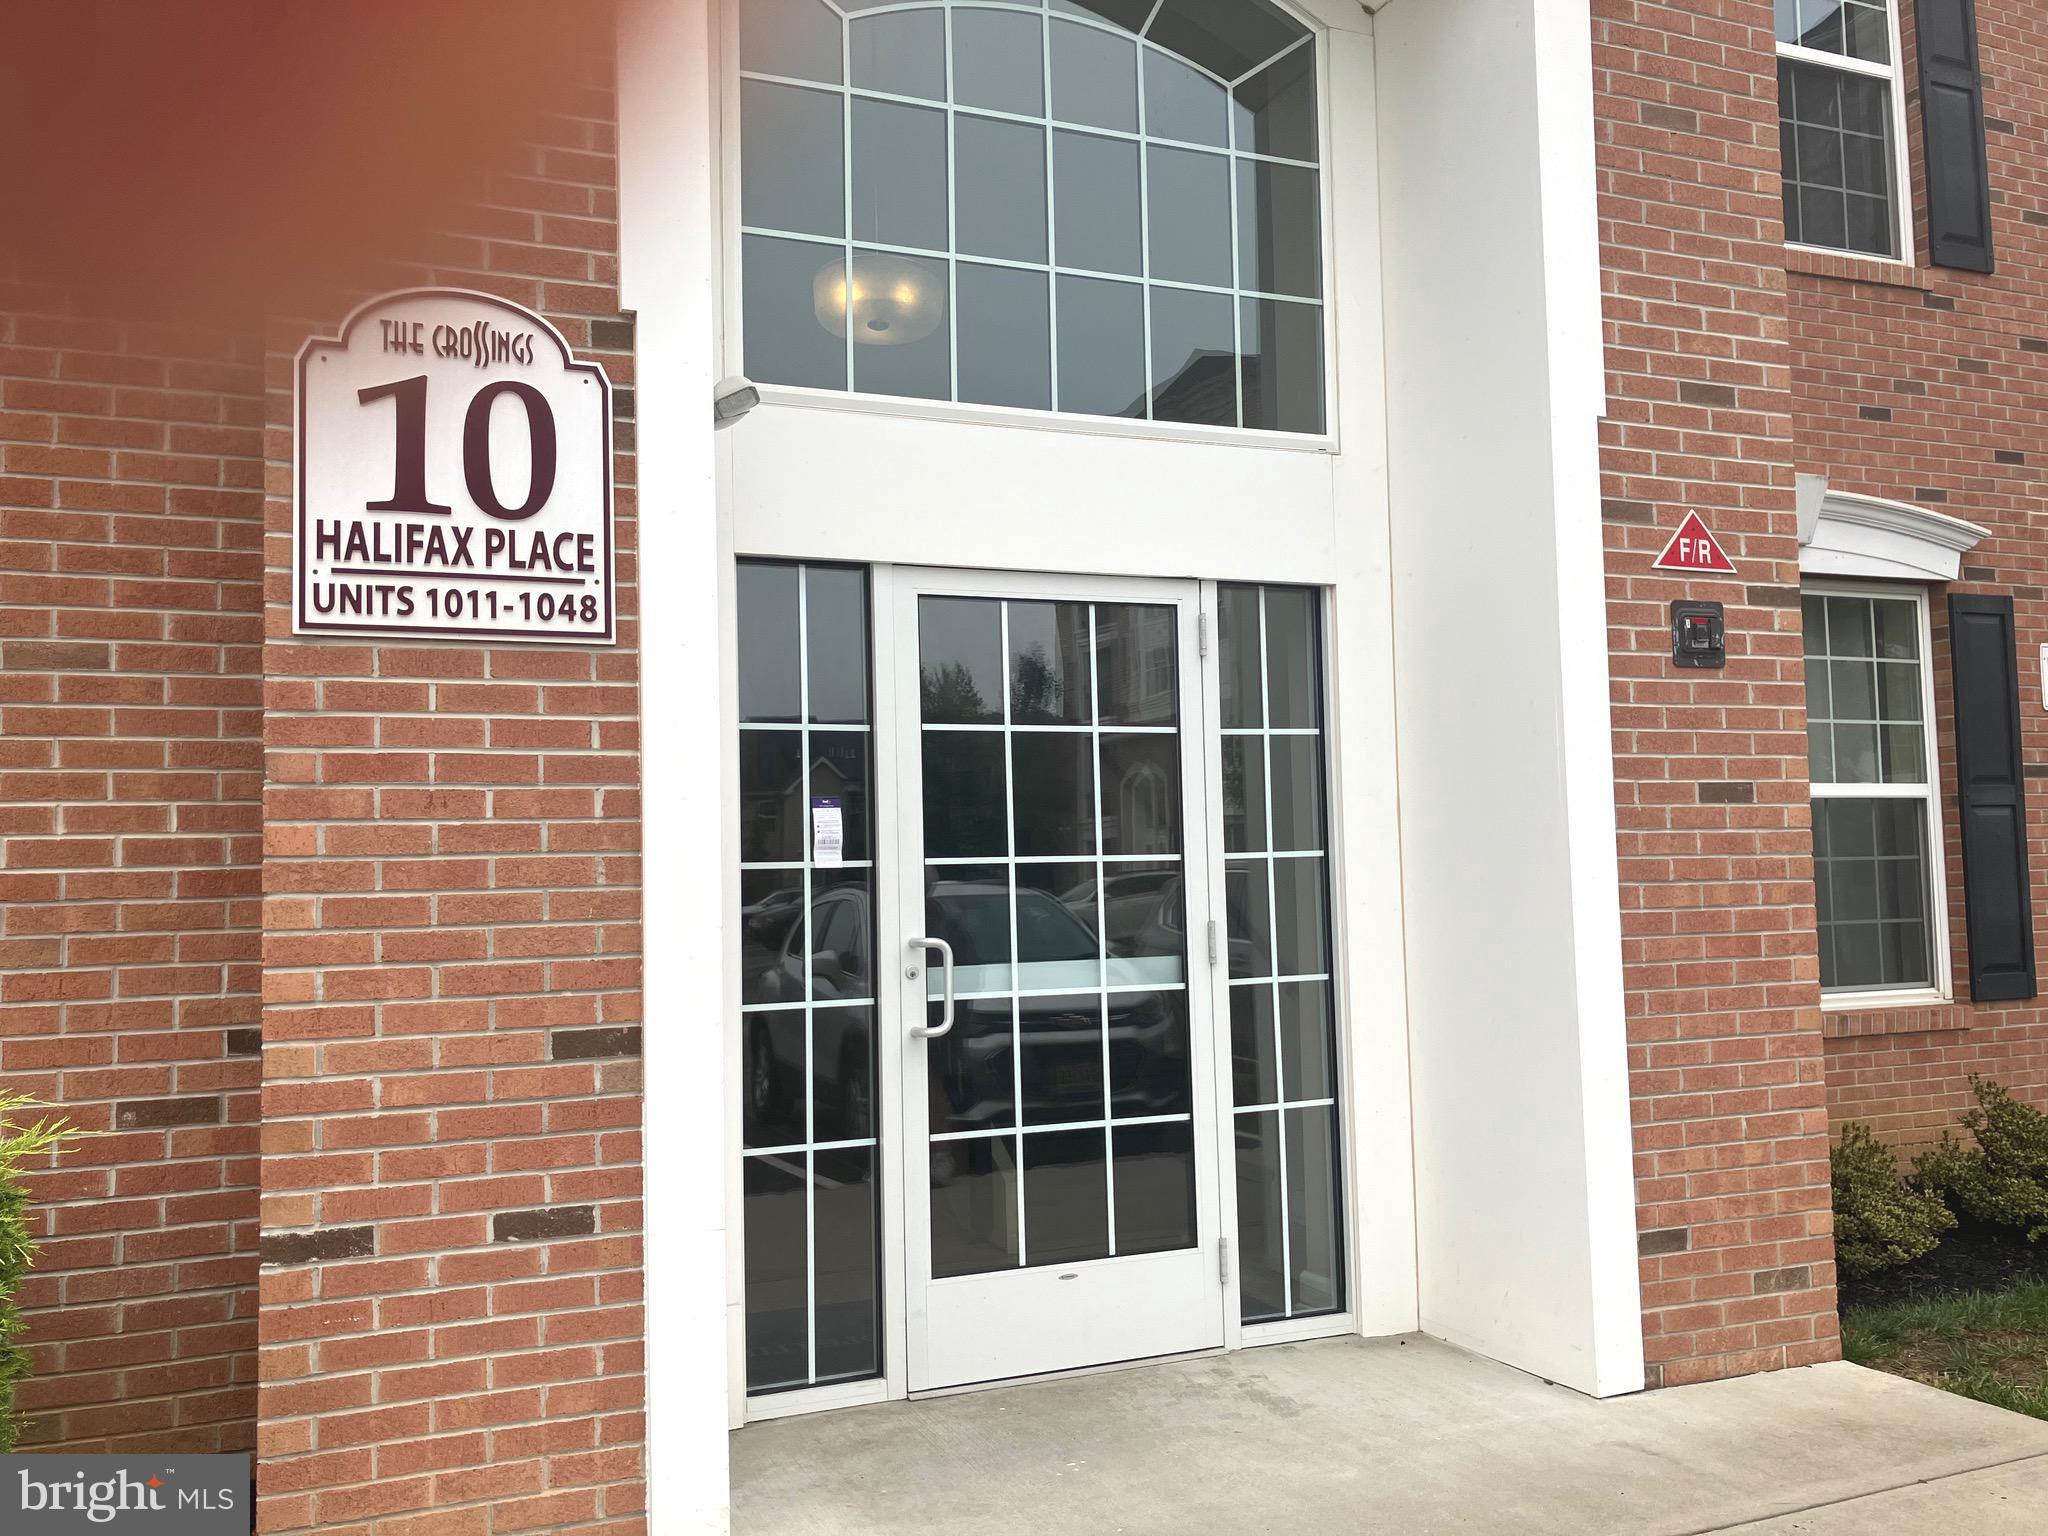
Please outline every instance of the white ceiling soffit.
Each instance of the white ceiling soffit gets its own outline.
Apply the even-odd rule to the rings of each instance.
[[[1825,476],[1796,476],[1801,575],[1832,576],[1943,582],[1958,579],[1961,556],[1987,536],[1986,529],[1958,518],[1909,503],[1829,489]]]
[[[1369,33],[1371,17],[1391,0],[1288,0],[1294,9],[1305,18],[1332,30]]]

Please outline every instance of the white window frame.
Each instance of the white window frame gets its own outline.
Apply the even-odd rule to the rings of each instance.
[[[1911,601],[1916,609],[1921,677],[1921,702],[1927,771],[1925,784],[1848,783],[1809,782],[1811,799],[1902,799],[1923,801],[1926,807],[1928,910],[1930,918],[1931,984],[1923,987],[1823,989],[1822,1008],[1835,1013],[1946,1002],[1953,998],[1949,919],[1949,889],[1946,865],[1929,594],[1924,586],[1906,584],[1808,580],[1801,583],[1801,595],[1860,597],[1890,601]],[[1806,659],[1802,651],[1802,683]],[[1820,931],[1816,909],[1816,941]]]
[[[1319,304],[1323,325],[1324,430],[1314,433],[1087,415],[1050,408],[1043,410],[856,392],[837,390],[756,382],[762,402],[1004,427],[1329,454],[1339,450],[1337,257],[1334,164],[1336,153],[1330,23],[1303,0],[1271,0],[1308,30],[1310,35],[1226,86],[1227,91],[1298,47],[1312,48],[1316,63],[1321,294]],[[722,291],[720,295],[722,374],[745,374],[742,226],[740,82],[753,76],[741,69],[739,39],[742,0],[714,0],[718,29]],[[1145,40],[1137,38],[1140,67],[1140,130],[1132,134],[1082,127],[1081,132],[1139,142],[1141,236],[1144,270],[1140,275],[1102,274],[1119,281],[1136,282],[1145,294],[1146,379],[1151,390],[1151,290],[1155,287],[1189,287],[1150,277],[1148,158],[1141,147],[1152,143],[1176,148],[1176,141],[1150,138],[1144,131],[1142,62]],[[958,3],[1069,20],[1128,39],[1136,36],[1086,15],[1053,13],[1026,0],[890,0],[885,8],[901,10]],[[849,61],[842,61],[842,82],[837,88],[795,81],[812,89],[837,89],[844,99],[900,100],[947,113],[948,166],[953,156],[953,107],[852,87]],[[1231,187],[1233,266],[1237,219],[1235,113],[1231,111],[1229,147],[1185,146],[1224,155],[1233,167]],[[947,264],[950,286],[962,255],[956,249],[943,256],[903,248],[907,254]],[[1055,281],[1062,272],[1089,275],[1057,266],[1050,221],[1046,270]],[[1242,333],[1241,297],[1233,270],[1233,328]],[[1058,359],[1056,310],[1050,356],[1056,400]],[[973,115],[1003,119],[1007,114],[976,108]],[[848,14],[869,15],[884,7],[869,6]],[[967,257],[990,265],[1030,265]],[[851,246],[850,226],[838,243]],[[842,153],[851,155],[850,136],[843,140]],[[1050,154],[1052,120],[1045,119]],[[835,243],[821,237],[801,237],[822,244]],[[953,371],[957,388],[957,333]]]
[[[1867,252],[1786,240],[1786,248],[1888,263],[1909,268],[1916,265],[1915,228],[1906,123],[1900,0],[1884,0],[1888,13],[1889,63],[1882,64],[1778,40],[1775,53],[1779,59],[1868,77],[1887,83],[1895,192],[1894,222],[1900,255],[1887,257]],[[1783,148],[1781,144],[1780,163],[1782,172]]]

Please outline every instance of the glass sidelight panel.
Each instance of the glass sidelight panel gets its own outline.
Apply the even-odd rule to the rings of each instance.
[[[875,1375],[881,1367],[871,774],[872,770],[867,577],[858,567],[743,561],[737,580],[739,638],[743,1135],[747,1386],[751,1393],[771,1392]]]
[[[1193,1247],[1195,1238],[1190,1017],[1188,1006],[1177,615],[1169,605],[924,596],[918,612],[927,932],[953,945],[958,1006],[954,1031],[928,1048],[932,1264],[938,1278]]]
[[[1345,1304],[1334,994],[1331,964],[1319,601],[1314,590],[1225,584],[1219,591],[1220,679],[1228,953],[1242,1319],[1251,1324],[1339,1311]]]

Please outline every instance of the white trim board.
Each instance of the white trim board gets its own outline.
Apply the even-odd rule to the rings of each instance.
[[[710,17],[704,0],[639,0],[622,11],[617,38],[622,303],[637,313],[635,380],[643,419],[663,426],[641,434],[636,461],[640,589],[640,615],[643,775],[652,787],[643,816],[643,920],[653,939],[643,954],[647,1452],[651,1529],[718,1536],[729,1530],[729,1190],[723,1177],[729,1106],[738,1102],[718,1032],[692,1026],[712,1007],[724,1018],[737,972],[737,941],[723,915],[737,907],[737,825],[734,754],[700,751],[700,721],[725,719],[736,690],[732,643],[720,616],[730,611],[732,570],[715,496],[716,453],[707,398],[715,336]]]
[[[1831,491],[1825,476],[1803,474],[1796,476],[1801,575],[1944,582],[1959,578],[1961,557],[1988,535],[1988,530],[1951,515],[1906,502],[1855,493]]]

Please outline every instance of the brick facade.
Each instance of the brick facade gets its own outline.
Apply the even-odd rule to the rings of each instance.
[[[29,1448],[246,1450],[253,1436],[258,1076],[262,440],[260,345],[254,331],[202,331],[81,316],[54,290],[0,283],[0,1077],[9,1089],[62,1105],[75,1122],[98,1133],[37,1182],[41,1260],[23,1295],[36,1374],[21,1392]]]
[[[262,318],[226,334],[76,316],[60,296],[17,282],[0,290],[0,1067],[8,1082],[107,1132],[38,1180],[43,1253],[27,1296],[37,1374],[22,1396],[33,1445],[257,1451],[265,1531],[633,1531],[643,1529],[637,668],[634,646],[632,323],[619,314],[614,115],[604,37],[580,97],[431,238],[300,324]],[[613,378],[620,643],[616,649],[305,643],[289,635],[293,357],[307,333],[329,333],[361,293],[424,283],[489,290],[540,311]]]
[[[264,891],[264,1123],[260,1431],[264,1529],[460,1533],[530,1529],[623,1532],[643,1529],[637,674],[634,627],[631,325],[619,316],[612,98],[596,85],[424,253],[369,286],[440,285],[488,290],[544,313],[580,355],[603,361],[615,385],[620,645],[616,648],[300,642],[290,635],[293,356],[306,328],[274,325],[267,354]],[[316,328],[328,334],[349,305],[341,300]]]
[[[2048,49],[2036,11],[2017,0],[1977,0],[1997,270],[1989,277],[1922,265],[1907,273],[1851,258],[1802,258],[1788,280],[1795,464],[1800,472],[1827,475],[1830,487],[1926,505],[1985,527],[1990,536],[1964,557],[1961,582],[1934,594],[1938,743],[1941,762],[1955,1004],[1936,1008],[1830,1013],[1826,1020],[1829,1103],[1834,1120],[1861,1119],[1906,1151],[1932,1141],[1970,1105],[1969,1074],[1988,1074],[2037,1104],[2048,1103],[2048,1007],[1970,1002],[1954,794],[1954,735],[1949,714],[1944,590],[2006,594],[2015,598],[2037,950],[2048,956],[2048,791],[2048,724],[2034,658],[2048,635],[2048,545],[2041,532],[2048,324],[2040,309],[2048,286],[2048,154],[2041,147],[2048,116]],[[1908,137],[1917,181],[1922,163],[1911,10],[1904,16]],[[1925,261],[1924,200],[1916,224]]]
[[[1904,1152],[1932,1140],[1969,1105],[1968,1075],[1985,1072],[2038,1102],[2048,1097],[2048,1009],[1970,1003],[1953,790],[1943,800],[1956,1002],[1935,1007],[1820,1011],[1806,784],[1794,473],[1826,474],[1831,487],[1933,506],[1988,528],[1953,590],[2009,593],[2016,599],[2022,672],[2048,631],[2048,553],[2036,529],[2041,387],[2048,335],[2037,314],[2048,271],[2048,209],[2039,144],[2048,50],[2020,5],[1986,0],[1978,7],[1998,268],[1989,278],[1927,266],[1913,15],[1904,13],[1906,112],[1922,264],[1911,269],[1782,248],[1772,8],[1725,2],[1702,14],[1654,3],[1596,5],[1595,57],[1610,400],[1603,445],[1625,923],[1647,1334],[1652,1379],[1668,1382],[1825,1357],[1834,1350],[1824,1131],[1848,1119],[1867,1120]],[[1680,595],[1728,603],[1729,669],[1688,679],[1668,668],[1667,604]],[[1688,506],[1702,510],[1740,568],[1727,583],[1656,578],[1646,568]],[[1944,604],[1934,601],[1938,757],[1953,784]],[[2037,695],[2022,703],[2028,759],[2048,755],[2048,723]],[[2032,847],[2036,913],[2048,888],[2047,836]],[[2048,805],[2036,794],[2031,825],[2048,828]]]
[[[1652,1385],[1828,1360],[1838,1353],[1806,759],[1772,5],[1766,0],[1728,0],[1702,7],[1608,0],[1594,6],[1595,103],[1609,401],[1602,442],[1622,904],[1647,1369]],[[1668,603],[1682,596],[1727,604],[1727,670],[1680,673],[1670,663]],[[1719,537],[1740,574],[1722,581],[1664,576],[1649,567],[1686,512],[1698,509]]]

